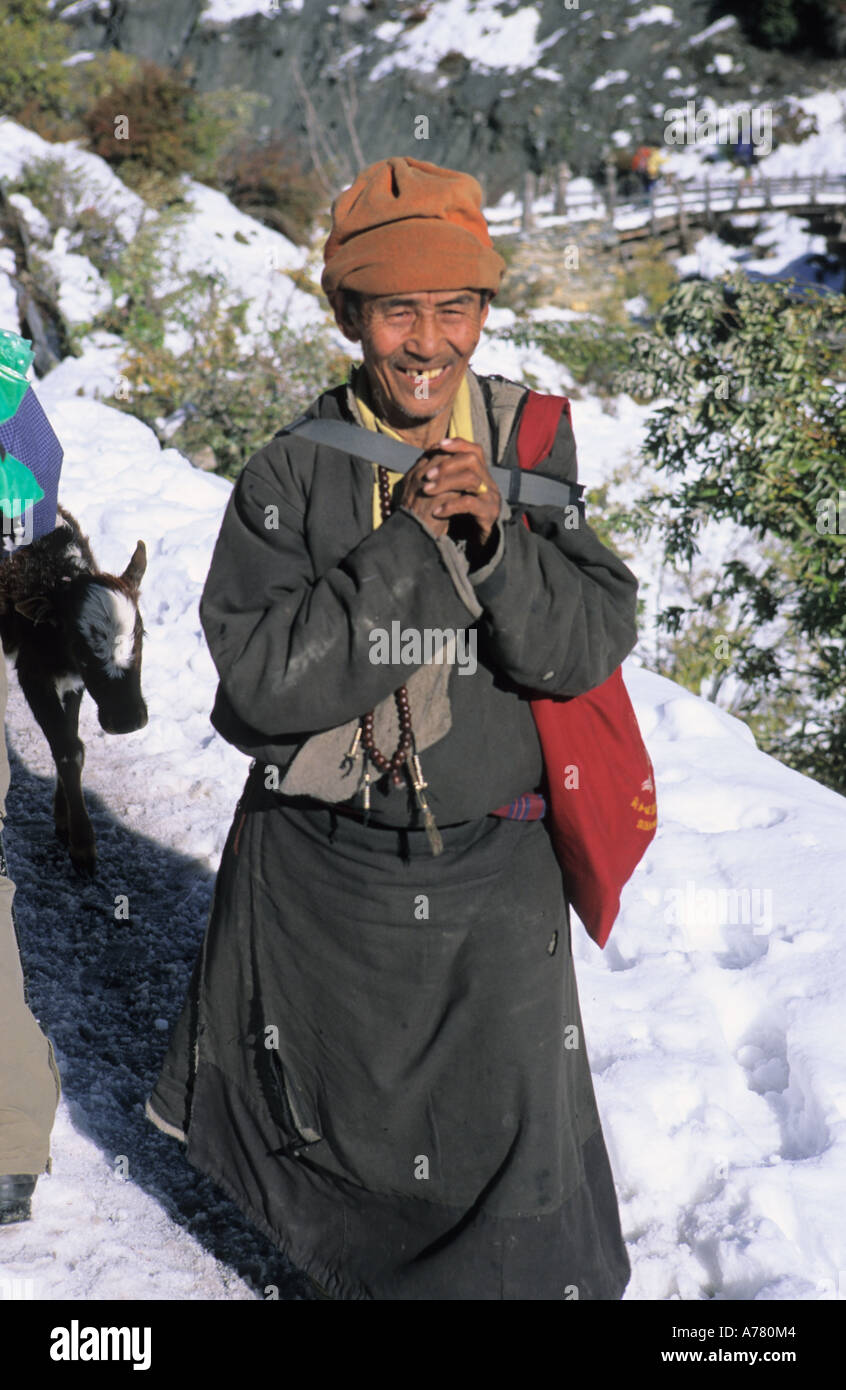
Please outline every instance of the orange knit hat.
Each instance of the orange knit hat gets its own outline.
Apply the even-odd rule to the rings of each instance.
[[[495,251],[481,210],[482,190],[473,176],[408,157],[391,157],[367,167],[333,203],[333,226],[324,250],[325,264],[321,284],[331,303],[337,291],[344,288],[377,295],[419,291],[470,288],[497,290],[506,264]]]

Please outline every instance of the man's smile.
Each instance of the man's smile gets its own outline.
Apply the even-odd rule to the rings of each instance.
[[[432,384],[442,379],[450,369],[451,363],[439,367],[422,370],[416,367],[399,367],[395,369],[405,378],[415,382],[425,380]]]

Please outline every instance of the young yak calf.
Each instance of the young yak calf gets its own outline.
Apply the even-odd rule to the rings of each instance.
[[[138,591],[146,566],[146,549],[141,540],[121,577],[99,572],[88,542],[73,516],[59,505],[56,529],[0,560],[0,638],[6,656],[14,657],[20,686],[48,742],[58,771],[53,805],[56,834],[67,847],[75,870],[90,875],[96,870],[95,838],[82,793],[83,744],[78,735],[78,716],[84,688],[96,702],[100,724],[107,733],[123,734],[145,727],[148,715],[140,684],[143,627],[138,608]]]

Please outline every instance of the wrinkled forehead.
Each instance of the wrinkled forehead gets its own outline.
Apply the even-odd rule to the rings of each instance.
[[[400,305],[431,307],[443,307],[447,305],[476,306],[480,303],[480,291],[468,287],[463,289],[419,291],[363,296],[365,302],[379,308]]]

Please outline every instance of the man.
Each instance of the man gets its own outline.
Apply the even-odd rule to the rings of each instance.
[[[0,1226],[28,1220],[38,1175],[50,1167],[49,1148],[50,1135],[61,1088],[52,1046],[28,1007],[12,911],[15,885],[8,876],[4,855],[0,854]],[[5,736],[0,739],[0,827],[5,819],[5,801],[11,779]],[[8,686],[5,660],[0,652],[0,721],[5,719]]]
[[[38,1176],[50,1167],[50,1135],[62,1086],[51,1043],[28,1007],[12,908],[15,891],[0,843],[0,1226],[28,1220]],[[64,452],[26,376],[33,357],[30,343],[14,331],[1,329],[0,342],[0,565],[8,552],[48,533],[55,528],[57,496]],[[5,819],[5,802],[11,780],[5,734],[0,739],[0,827]],[[8,688],[6,662],[0,650],[0,727],[5,719]]]
[[[509,817],[510,803],[542,785],[542,757],[529,701],[532,693],[575,695],[604,681],[633,647],[636,580],[584,524],[573,530],[558,507],[530,507],[532,530],[501,496],[490,467],[516,468],[516,422],[527,392],[503,379],[477,377],[468,366],[505,265],[490,241],[475,179],[413,158],[391,158],[365,169],[334,205],[322,283],[345,334],[362,345],[364,361],[347,384],[321,394],[308,414],[395,436],[426,451],[406,475],[381,470],[354,453],[282,432],[248,461],[228,503],[201,603],[201,620],[221,679],[212,720],[221,734],[255,759],[224,850],[208,932],[148,1113],[330,1297],[346,1299],[618,1299],[630,1269],[584,1047],[561,876],[543,820]],[[574,482],[577,462],[572,432],[564,419],[543,473]]]

